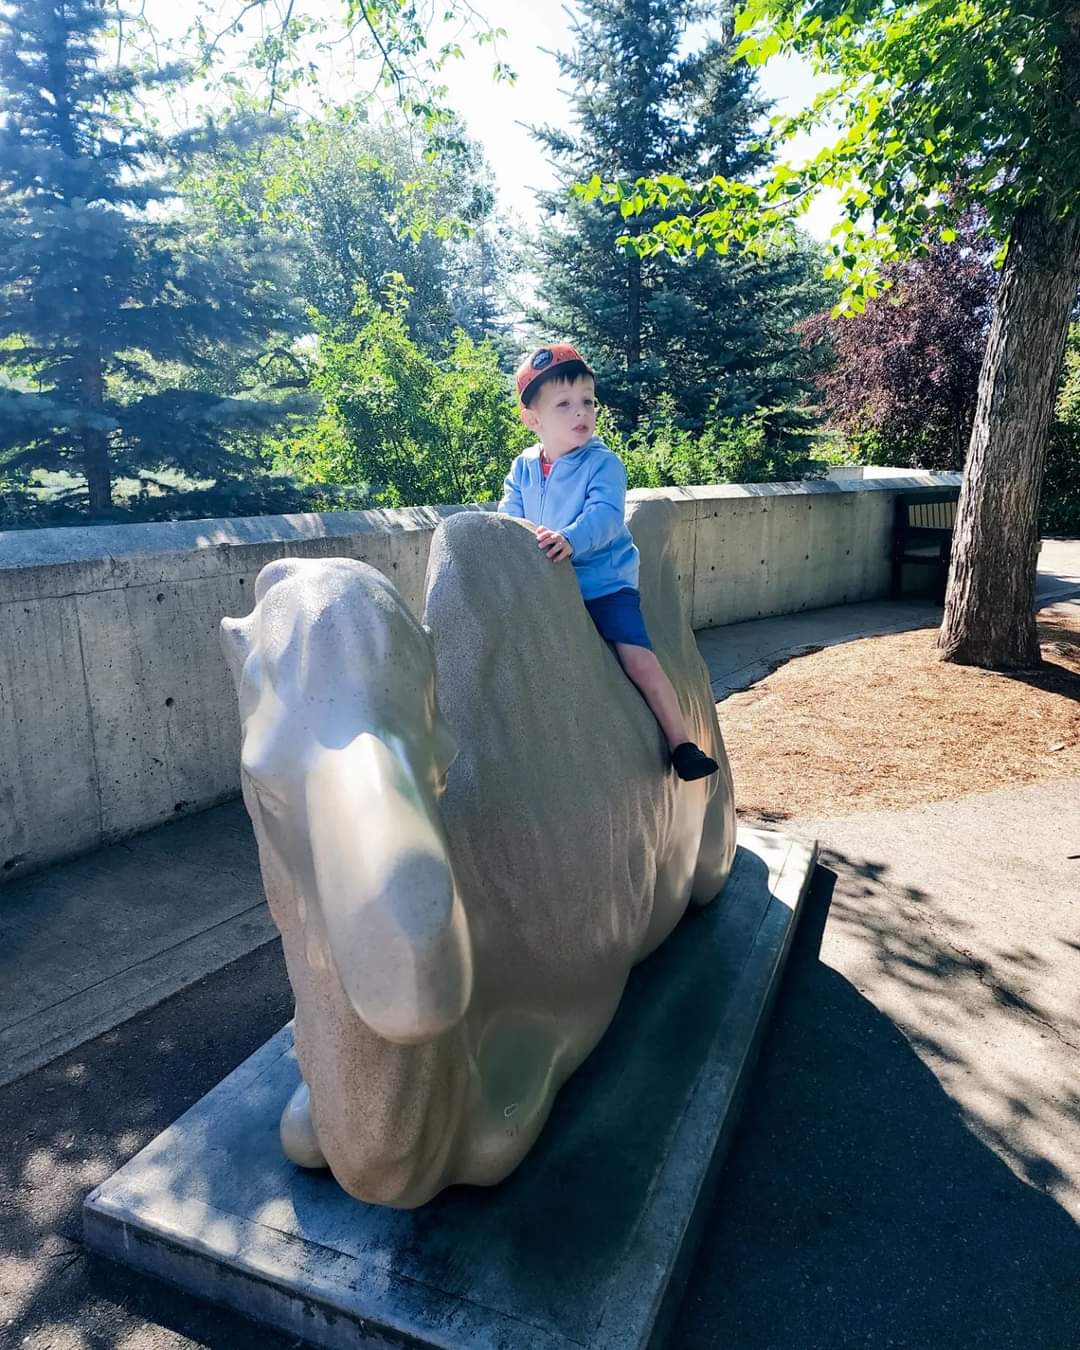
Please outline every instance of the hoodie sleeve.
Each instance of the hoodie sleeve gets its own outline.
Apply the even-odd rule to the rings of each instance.
[[[599,466],[589,483],[583,508],[576,520],[559,532],[571,543],[573,557],[580,559],[606,546],[616,537],[625,524],[625,503],[627,476],[625,467],[617,455],[609,453],[602,456]]]
[[[504,481],[503,494],[498,506],[498,512],[522,519],[525,517],[523,502],[518,479],[521,462],[521,456],[516,456]]]

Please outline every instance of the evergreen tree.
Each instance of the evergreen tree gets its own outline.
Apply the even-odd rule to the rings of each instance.
[[[565,187],[541,197],[550,219],[540,234],[537,263],[540,304],[531,317],[545,335],[578,341],[596,365],[602,397],[626,428],[665,390],[673,394],[685,425],[701,429],[711,417],[740,417],[762,407],[793,409],[803,394],[795,322],[826,302],[820,283],[810,275],[809,246],[762,260],[710,253],[697,259],[642,258],[615,246],[626,225],[618,206],[569,198],[565,189],[596,174],[605,181],[631,182],[660,172],[751,177],[764,161],[755,145],[766,106],[754,89],[752,71],[731,63],[726,35],[687,58],[680,55],[680,41],[700,7],[692,0],[582,0],[572,51],[557,55],[577,130],[533,129],[552,156]],[[773,416],[773,432],[806,423],[805,415],[793,410]]]
[[[243,257],[193,235],[171,200],[175,193],[164,170],[177,144],[158,141],[133,120],[132,96],[149,78],[98,58],[107,16],[98,0],[11,0],[0,13],[0,470],[9,477],[32,470],[74,468],[84,475],[91,515],[109,511],[115,476],[139,477],[169,465],[201,479],[234,479],[257,467],[253,452],[260,436],[286,419],[293,405],[233,389],[234,398],[200,387],[194,373],[211,367],[224,347],[256,357],[266,333],[288,331],[293,320],[281,301],[271,260],[256,248]],[[176,79],[180,72],[167,69],[153,79]]]
[[[522,251],[514,230],[497,208],[493,185],[478,180],[474,187],[464,219],[469,232],[453,244],[448,263],[450,292],[456,324],[476,342],[489,342],[499,354],[501,363],[509,372],[520,361],[520,340],[514,332],[514,319],[520,315],[520,303],[513,298],[514,283],[523,268]]]

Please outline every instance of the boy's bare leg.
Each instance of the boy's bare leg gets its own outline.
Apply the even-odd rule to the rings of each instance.
[[[682,716],[675,690],[654,653],[649,649],[632,644],[615,643],[616,652],[625,672],[642,693],[663,731],[671,749],[691,739]]]

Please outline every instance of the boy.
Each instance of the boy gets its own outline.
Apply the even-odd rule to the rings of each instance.
[[[516,376],[522,420],[537,436],[540,444],[516,457],[506,478],[499,511],[534,522],[538,546],[552,562],[572,561],[588,611],[603,639],[612,642],[624,670],[643,695],[668,739],[673,769],[683,780],[696,780],[717,772],[718,764],[689,739],[674,690],[653,651],[642,617],[638,589],[639,555],[625,522],[626,471],[620,459],[595,435],[596,409],[594,373],[571,345],[557,344],[540,348],[521,365]]]

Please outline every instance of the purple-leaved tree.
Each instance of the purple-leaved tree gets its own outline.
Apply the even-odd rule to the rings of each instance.
[[[958,223],[956,241],[932,246],[928,253],[891,265],[884,270],[892,287],[869,303],[859,322],[822,312],[801,324],[802,340],[817,354],[814,384],[828,425],[848,435],[869,462],[932,469],[962,469],[977,405],[979,371],[985,351],[998,275],[992,266],[993,244],[980,234],[980,221],[973,212]]]

